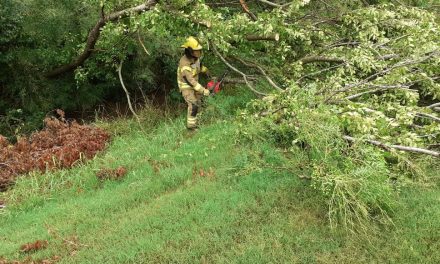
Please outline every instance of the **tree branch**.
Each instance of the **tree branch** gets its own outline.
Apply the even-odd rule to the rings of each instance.
[[[380,147],[386,150],[393,149],[401,150],[401,151],[418,153],[430,155],[436,157],[440,157],[440,152],[433,151],[425,149],[415,147],[411,147],[398,145],[389,145],[378,141],[372,140],[366,140],[367,143]],[[359,141],[360,140],[349,136],[343,136],[344,139],[348,141],[353,142]]]
[[[429,114],[423,113],[418,112],[418,113],[415,114],[419,117],[421,117],[431,119],[437,122],[440,122],[440,118],[437,117]]]
[[[144,50],[147,55],[149,56],[151,55],[147,49],[146,48],[143,42],[142,42],[139,30],[138,30],[137,34],[138,36],[138,40],[140,44]]]
[[[242,76],[248,88],[256,94],[260,96],[267,96],[267,94],[257,91],[250,83],[247,78],[248,76],[233,66],[220,54],[212,43],[211,44],[212,49],[217,56],[218,57],[226,64],[229,68]]]
[[[118,68],[118,73],[119,79],[124,91],[125,91],[128,103],[129,108],[130,110],[137,120],[140,125],[140,120],[138,116],[135,112],[132,106],[129,93],[126,87],[125,86],[122,76],[122,70],[123,60],[121,60],[121,61]]]
[[[260,40],[269,41],[274,41],[278,42],[280,38],[279,33],[275,33],[273,34],[264,36],[256,35],[248,35],[244,38],[249,41],[262,41]]]
[[[234,57],[235,59],[239,61],[243,64],[249,67],[253,67],[258,69],[263,75],[270,84],[276,89],[280,91],[285,91],[277,85],[266,73],[263,68],[258,65],[254,63],[250,63],[246,62],[241,59],[237,57]]]
[[[246,3],[245,0],[239,0],[240,4],[241,5],[243,10],[250,16],[253,21],[257,21],[257,17],[251,12]]]
[[[58,76],[62,74],[73,70],[82,65],[91,55],[96,43],[99,38],[101,30],[105,25],[106,23],[115,21],[119,19],[127,17],[133,13],[140,13],[150,9],[157,4],[157,0],[148,0],[146,3],[130,8],[120,11],[112,13],[106,16],[100,18],[88,35],[86,45],[83,52],[76,58],[70,63],[59,67],[45,74],[45,77],[49,78],[53,78]]]
[[[431,109],[432,108],[436,108],[434,107],[440,106],[440,102],[436,103],[435,103],[431,105],[430,105],[426,107]]]

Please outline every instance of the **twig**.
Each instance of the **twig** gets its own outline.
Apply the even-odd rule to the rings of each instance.
[[[398,145],[389,145],[378,141],[372,140],[366,140],[367,143],[380,147],[386,150],[393,149],[401,150],[402,151],[418,153],[430,155],[436,157],[440,157],[440,152],[433,151],[425,149],[415,147],[411,147]],[[353,142],[359,141],[359,139],[356,139],[352,137],[344,135],[343,138],[348,141]]]
[[[212,49],[217,56],[232,70],[236,72],[242,76],[248,88],[256,94],[262,96],[267,96],[267,94],[257,91],[250,83],[247,78],[247,75],[236,68],[229,63],[218,51],[213,43],[211,43]]]
[[[123,60],[121,60],[121,61],[118,68],[118,73],[120,82],[126,94],[127,99],[129,107],[130,110],[137,120],[140,125],[140,120],[138,116],[135,112],[132,106],[129,93],[125,86],[122,76],[122,70]]]

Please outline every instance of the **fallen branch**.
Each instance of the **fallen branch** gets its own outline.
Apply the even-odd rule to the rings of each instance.
[[[257,21],[257,17],[251,12],[246,3],[245,0],[239,0],[240,4],[241,5],[243,10],[250,16],[253,21]]]
[[[367,143],[380,147],[386,150],[392,149],[396,149],[401,151],[417,153],[430,155],[436,157],[440,157],[440,152],[433,151],[425,149],[415,147],[411,147],[398,145],[389,145],[378,141],[372,140],[366,140]],[[344,139],[348,141],[353,142],[359,141],[360,140],[349,136],[343,136]]]
[[[212,48],[212,49],[217,56],[226,64],[229,68],[242,76],[248,88],[256,94],[260,96],[267,96],[267,94],[257,91],[250,83],[246,74],[245,74],[230,64],[218,51],[215,47],[215,45],[211,44]]]
[[[280,91],[283,91],[283,89],[278,86],[266,73],[263,68],[258,65],[254,63],[246,62],[241,59],[237,57],[234,57],[235,59],[239,61],[246,66],[251,67],[257,68],[263,75],[270,84],[276,89]]]
[[[249,41],[274,41],[278,42],[280,40],[280,36],[279,33],[275,33],[273,34],[264,36],[258,35],[248,35],[244,38]]]
[[[125,86],[124,82],[123,81],[122,74],[122,70],[123,60],[121,60],[121,61],[118,68],[118,73],[120,82],[125,92],[127,99],[129,108],[132,113],[135,117],[137,120],[139,124],[140,122],[140,120],[138,116],[135,112],[132,106],[129,93]]]
[[[440,122],[440,118],[437,117],[429,114],[423,113],[418,112],[417,114],[416,112],[416,116],[426,118],[431,119],[437,122]]]
[[[106,16],[103,16],[102,13],[100,18],[88,35],[86,45],[83,52],[76,58],[70,63],[59,67],[45,74],[45,77],[49,78],[53,78],[65,73],[73,70],[82,65],[91,55],[96,43],[99,38],[102,28],[109,22],[115,21],[119,19],[127,17],[131,14],[136,13],[140,13],[150,9],[157,4],[157,0],[148,0],[146,3],[130,8],[120,11],[112,13]]]
[[[426,107],[431,109],[432,108],[436,108],[434,107],[440,106],[440,102],[436,103],[435,103],[431,105],[430,105]]]

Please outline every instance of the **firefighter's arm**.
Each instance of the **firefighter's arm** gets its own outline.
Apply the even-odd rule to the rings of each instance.
[[[201,73],[203,73],[209,78],[211,78],[211,75],[209,69],[203,65],[202,65],[201,69]]]
[[[184,66],[186,67],[182,67],[182,73],[183,77],[188,83],[190,85],[194,88],[195,91],[202,93],[205,89],[204,87],[197,82],[192,73],[192,68],[189,66]]]

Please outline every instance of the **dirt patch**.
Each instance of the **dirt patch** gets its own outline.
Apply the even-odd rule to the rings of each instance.
[[[123,178],[127,173],[127,169],[124,167],[118,167],[117,169],[103,168],[99,170],[96,174],[97,178],[100,180],[108,180],[106,179],[113,180],[119,180]]]

